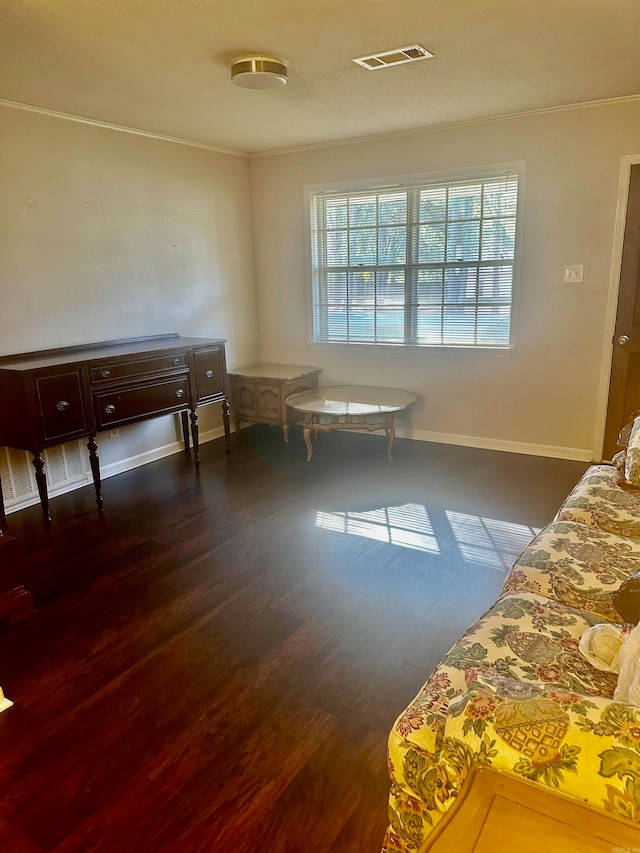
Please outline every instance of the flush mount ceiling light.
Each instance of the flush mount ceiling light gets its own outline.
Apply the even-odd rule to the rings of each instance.
[[[435,55],[420,45],[416,44],[353,59],[352,61],[369,70],[375,70],[395,65],[418,61],[423,59],[434,58]]]
[[[251,89],[265,89],[283,87],[287,82],[287,72],[288,64],[286,60],[267,56],[247,56],[238,58],[231,66],[231,76],[233,83],[241,87]]]

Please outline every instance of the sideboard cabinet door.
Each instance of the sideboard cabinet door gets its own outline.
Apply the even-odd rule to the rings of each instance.
[[[197,397],[198,402],[202,402],[212,398],[224,396],[225,392],[225,381],[226,369],[223,346],[195,350]]]
[[[46,442],[57,440],[61,441],[85,434],[87,427],[86,417],[83,400],[81,376],[80,370],[73,370],[61,374],[38,376],[35,380],[44,436]]]

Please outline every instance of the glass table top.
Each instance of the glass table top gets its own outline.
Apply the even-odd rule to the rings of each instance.
[[[291,395],[286,400],[287,405],[299,412],[323,415],[344,416],[360,416],[380,414],[402,411],[416,401],[417,397],[414,393],[401,389],[382,387],[354,385],[356,386],[335,386],[319,388]]]

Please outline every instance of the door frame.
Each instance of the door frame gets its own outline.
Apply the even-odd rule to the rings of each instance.
[[[621,160],[616,213],[609,282],[609,288],[605,320],[600,380],[596,404],[596,412],[594,438],[594,459],[601,462],[603,454],[611,368],[613,354],[613,338],[615,330],[626,216],[631,170],[632,166],[640,164],[640,154],[622,156]]]

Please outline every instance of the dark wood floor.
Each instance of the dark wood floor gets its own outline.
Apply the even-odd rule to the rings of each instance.
[[[309,465],[297,430],[286,447],[278,431],[256,426],[234,437],[231,461],[220,441],[205,445],[199,478],[184,455],[176,455],[104,482],[105,514],[98,516],[90,487],[53,500],[54,528],[47,534],[35,507],[9,517],[8,532],[16,537],[26,585],[36,593],[37,614],[23,623],[0,628],[0,684],[16,706],[0,716],[0,843],[3,851],[192,851],[306,853],[379,850],[386,823],[386,738],[396,716],[415,694],[441,656],[496,597],[509,565],[536,528],[545,526],[586,466],[578,463],[398,440],[393,464],[385,462],[383,437],[333,433],[321,435]]]

